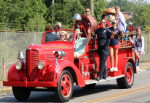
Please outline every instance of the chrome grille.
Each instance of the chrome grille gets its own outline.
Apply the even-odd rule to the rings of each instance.
[[[30,55],[31,57],[31,73],[30,80],[33,81],[37,78],[38,74],[38,66],[39,56],[38,51],[34,50],[32,50]]]
[[[28,50],[26,50],[26,74],[27,80],[29,80],[28,75]]]
[[[38,68],[39,54],[37,50],[27,50],[26,53],[26,68],[27,80],[30,81],[35,81],[38,75]]]

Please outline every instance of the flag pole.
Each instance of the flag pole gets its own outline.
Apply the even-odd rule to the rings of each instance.
[[[4,56],[3,59],[3,81],[5,78],[5,72],[6,64],[4,60]]]

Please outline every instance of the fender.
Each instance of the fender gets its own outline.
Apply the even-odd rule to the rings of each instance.
[[[19,70],[16,69],[16,63],[14,63],[10,68],[8,74],[8,81],[19,81],[25,77],[26,76],[25,72],[26,74],[25,70],[25,66],[24,65],[23,69]]]
[[[69,67],[70,70],[72,67],[72,69],[75,73],[77,80],[77,84],[78,82],[79,87],[84,87],[85,85],[84,79],[83,78],[78,68],[71,62],[67,60],[58,60],[58,65],[59,63],[58,68],[59,69],[58,72],[56,74],[56,78],[53,80],[58,81],[59,81],[60,76],[62,72],[64,69]],[[56,62],[53,62],[49,69],[48,69],[51,76],[54,76],[52,77],[50,78],[54,78],[55,65],[53,64]]]
[[[134,73],[136,73],[135,63],[134,62],[133,58],[128,57],[124,57],[123,60],[122,66],[121,64],[120,67],[117,67],[122,69],[122,73],[125,74],[125,70],[127,62],[131,62],[133,66],[134,70]]]

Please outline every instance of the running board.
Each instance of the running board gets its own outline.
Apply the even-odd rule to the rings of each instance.
[[[86,86],[87,85],[96,83],[107,82],[111,80],[112,80],[124,77],[124,75],[119,75],[121,76],[111,77],[107,77],[106,79],[102,79],[98,81],[94,79],[86,80],[85,81]]]

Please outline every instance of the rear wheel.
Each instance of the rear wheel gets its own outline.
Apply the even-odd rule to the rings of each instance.
[[[127,63],[125,71],[125,77],[117,79],[117,83],[120,89],[121,88],[131,88],[133,84],[134,80],[134,69],[132,63],[128,62]]]
[[[55,89],[56,96],[58,97],[59,101],[64,102],[65,102],[69,101],[72,96],[73,92],[73,80],[71,74],[68,70],[64,70],[61,75],[59,79],[57,87]]]
[[[18,101],[23,101],[28,99],[30,95],[31,91],[27,88],[23,87],[12,87],[13,93],[15,97]]]

